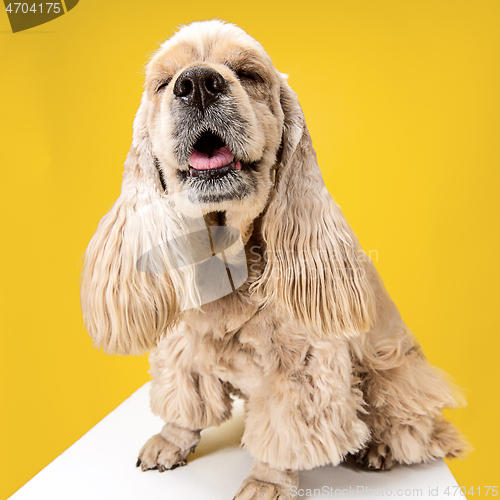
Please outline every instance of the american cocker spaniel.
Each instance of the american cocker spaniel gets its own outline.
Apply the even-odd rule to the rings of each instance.
[[[199,442],[201,429],[219,425],[231,415],[232,394],[245,398],[247,411],[243,443],[255,461],[249,476],[236,494],[236,499],[292,499],[300,470],[341,462],[350,453],[371,469],[390,469],[394,463],[411,464],[463,454],[469,446],[459,432],[440,412],[457,406],[462,396],[430,364],[400,316],[369,258],[360,249],[357,239],[325,187],[298,99],[260,44],[236,26],[215,20],[187,25],[160,47],[147,66],[145,91],[134,124],[133,140],[125,165],[121,195],[101,221],[86,251],[81,296],[85,322],[95,344],[109,353],[134,354],[151,350],[151,409],[167,423],[140,451],[138,463],[143,470],[168,470],[183,464]]]

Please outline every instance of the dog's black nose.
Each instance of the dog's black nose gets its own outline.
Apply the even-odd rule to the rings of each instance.
[[[182,73],[177,79],[174,86],[173,92],[176,97],[182,99],[186,104],[196,107],[203,112],[207,107],[220,97],[227,87],[227,83],[223,77],[215,70],[207,66],[200,65],[189,68]]]

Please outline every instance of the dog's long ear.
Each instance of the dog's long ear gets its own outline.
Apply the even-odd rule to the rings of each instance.
[[[287,310],[315,336],[320,338],[353,336],[368,329],[372,321],[374,306],[373,294],[363,269],[361,252],[356,238],[325,186],[301,108],[296,95],[288,84],[281,74],[281,104],[284,114],[282,145],[277,166],[275,186],[262,220],[262,235],[266,248],[266,265],[263,275],[256,284],[256,288],[262,291],[267,302],[276,302]]]
[[[176,228],[180,228],[181,221],[168,202],[156,167],[146,123],[147,117],[146,95],[143,100],[134,122],[134,135],[132,145],[125,164],[121,194],[111,209],[102,219],[86,251],[81,286],[81,301],[85,324],[96,345],[109,353],[124,354],[139,354],[155,346],[159,338],[177,318],[180,310],[179,299],[175,292],[160,244],[175,236]]]

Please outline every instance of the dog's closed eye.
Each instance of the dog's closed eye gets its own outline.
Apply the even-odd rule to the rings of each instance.
[[[166,78],[159,80],[158,81],[155,88],[155,93],[159,93],[163,91],[169,84],[172,80],[171,76],[170,78]]]
[[[246,70],[238,70],[237,69],[236,74],[240,81],[244,82],[255,83],[262,83],[265,81],[264,80],[260,74],[254,71]]]

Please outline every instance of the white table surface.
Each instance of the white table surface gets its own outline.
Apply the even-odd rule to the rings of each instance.
[[[14,494],[11,500],[137,500],[231,500],[251,468],[253,458],[239,446],[244,424],[243,402],[236,399],[232,419],[220,426],[202,431],[202,439],[195,453],[189,457],[187,466],[162,473],[155,471],[143,472],[135,466],[139,449],[154,434],[158,433],[163,425],[161,420],[152,415],[149,408],[149,382],[133,394],[118,407]],[[424,465],[397,466],[390,471],[369,471],[361,468],[350,459],[338,467],[327,466],[300,473],[299,500],[313,498],[341,498],[372,499],[377,497],[451,499],[464,498],[457,490],[457,483],[443,460]],[[447,486],[449,494],[445,494]]]

